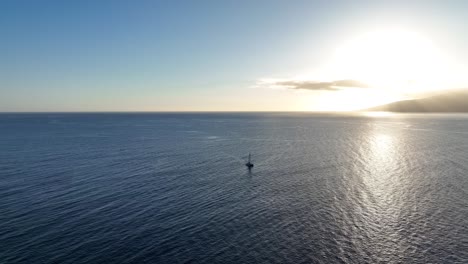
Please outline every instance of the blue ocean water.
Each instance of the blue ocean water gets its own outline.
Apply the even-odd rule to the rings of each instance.
[[[122,114],[0,114],[0,263],[468,263],[468,115],[394,115],[385,117],[298,114],[288,113],[232,113]],[[248,152],[252,153],[255,166],[250,173],[244,165]]]

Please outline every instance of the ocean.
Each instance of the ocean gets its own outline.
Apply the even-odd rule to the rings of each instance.
[[[356,115],[322,115],[303,113],[128,113],[8,114],[0,114],[0,263],[339,263],[468,263],[468,115],[458,114],[435,115],[423,114],[378,116]],[[250,151],[255,166],[250,172],[244,164]]]

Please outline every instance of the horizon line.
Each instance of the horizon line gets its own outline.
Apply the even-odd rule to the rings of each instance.
[[[288,110],[284,111],[278,110],[258,110],[254,111],[244,110],[233,110],[235,111],[227,110],[223,110],[219,111],[215,110],[211,111],[202,111],[196,110],[190,111],[182,111],[172,110],[170,111],[0,111],[0,114],[61,114],[68,114],[91,113],[104,113],[102,114],[109,113],[109,114],[116,113],[344,113],[363,112],[361,111],[324,111],[302,110]]]

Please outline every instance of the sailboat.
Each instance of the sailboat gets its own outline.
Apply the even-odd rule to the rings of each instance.
[[[254,165],[251,161],[251,155],[249,152],[248,160],[249,161],[245,164],[249,170],[253,168],[254,166]]]

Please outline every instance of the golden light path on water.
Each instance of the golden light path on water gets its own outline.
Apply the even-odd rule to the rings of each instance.
[[[401,219],[405,206],[405,197],[412,186],[408,186],[410,177],[407,173],[404,157],[404,134],[401,129],[392,125],[390,126],[381,118],[376,118],[369,128],[363,139],[360,151],[361,161],[359,165],[365,167],[360,169],[362,188],[360,188],[361,206],[367,209],[368,215],[364,216],[363,222],[366,227],[364,229],[371,240],[374,240],[375,244],[386,245],[372,249],[377,254],[388,256],[388,261],[393,261],[397,252],[401,254],[407,246],[407,238],[403,237],[400,232],[402,225]],[[380,115],[371,116],[376,117],[389,116],[387,112]]]

